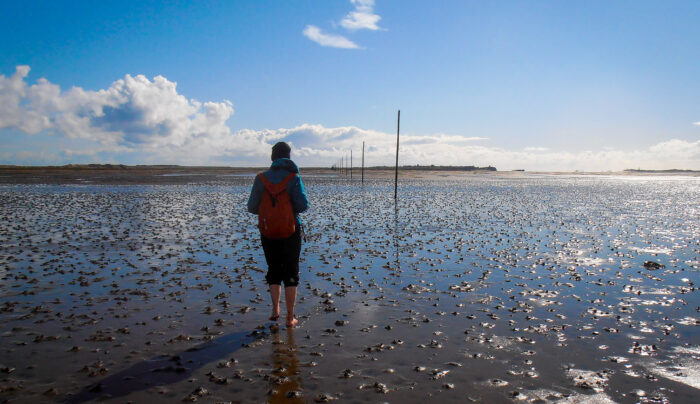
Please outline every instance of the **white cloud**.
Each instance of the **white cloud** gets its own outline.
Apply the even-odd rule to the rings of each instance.
[[[67,91],[61,91],[60,87],[42,78],[36,84],[28,86],[24,79],[29,71],[29,66],[18,66],[14,75],[10,79],[0,74],[0,129],[14,127],[28,134],[35,134],[43,130],[62,134],[69,138],[92,141],[102,145],[114,148],[148,151],[155,151],[161,148],[182,147],[199,139],[230,136],[231,132],[226,122],[234,111],[230,101],[201,103],[195,100],[188,100],[182,95],[177,93],[177,84],[157,75],[152,81],[142,75],[133,76],[127,75],[122,79],[115,81],[109,88],[91,92],[76,86]]]
[[[0,128],[16,128],[32,136],[43,131],[61,136],[60,147],[50,144],[37,148],[21,149],[21,143],[13,142],[14,152],[0,146],[0,164],[53,164],[79,161],[155,164],[263,166],[267,164],[271,146],[282,139],[292,145],[294,159],[303,166],[331,166],[351,148],[359,158],[362,141],[366,142],[366,165],[392,165],[394,160],[396,134],[350,126],[328,128],[320,125],[306,124],[291,128],[231,131],[226,123],[234,112],[231,101],[205,102],[190,100],[177,92],[177,84],[157,75],[152,81],[141,75],[125,77],[114,82],[109,88],[95,91],[74,87],[66,91],[42,78],[32,86],[24,81],[30,68],[19,65],[11,77],[0,75]],[[630,168],[667,169],[672,168],[700,170],[700,141],[669,139],[648,147],[622,150],[608,148],[596,151],[558,151],[539,146],[526,147],[520,150],[498,148],[486,145],[484,137],[454,134],[422,134],[402,133],[401,138],[400,165],[422,164],[495,166],[500,170],[520,169],[546,171],[614,171]]]
[[[350,31],[354,31],[366,29],[375,31],[382,29],[377,24],[382,17],[374,13],[374,0],[349,0],[356,7],[346,15],[340,22],[340,26]],[[341,35],[325,33],[319,28],[313,25],[307,25],[303,31],[303,35],[315,42],[323,46],[347,49],[360,49],[358,45],[349,39]]]
[[[30,69],[29,66],[21,65],[16,67],[15,72],[10,78],[0,74],[0,129],[8,127],[16,127],[26,133],[33,134],[37,133],[51,126],[49,120],[40,110],[36,110],[32,105],[24,105],[28,91],[25,79]]]
[[[677,139],[661,142],[650,147],[630,150],[608,150],[571,152],[550,150],[543,147],[527,147],[521,150],[511,150],[474,144],[485,138],[438,134],[425,135],[411,134],[401,134],[400,165],[422,164],[496,166],[499,170],[524,169],[531,171],[618,171],[629,168],[666,169],[674,168],[687,169],[700,169],[700,141],[691,142]],[[282,140],[290,143],[293,148],[293,159],[303,166],[328,166],[336,162],[352,148],[357,159],[360,155],[362,142],[366,141],[366,164],[370,166],[377,165],[394,165],[396,134],[364,129],[352,126],[328,128],[318,125],[305,124],[294,128],[249,132],[249,136],[258,137],[266,146],[262,147],[261,162],[257,165],[266,163],[269,148],[274,142]]]
[[[303,31],[303,35],[322,46],[347,49],[357,49],[360,47],[350,40],[340,35],[330,34],[323,33],[318,27],[311,25],[307,25]]]
[[[694,122],[693,125],[700,126],[700,121],[696,122]]]
[[[549,150],[548,148],[544,147],[539,147],[532,146],[524,148],[525,153],[526,152],[545,152]]]
[[[380,16],[374,13],[374,0],[351,0],[351,3],[355,5],[355,9],[349,13],[340,21],[340,25],[346,29],[353,31],[362,29],[375,30],[379,30],[380,28],[377,24],[381,18]]]

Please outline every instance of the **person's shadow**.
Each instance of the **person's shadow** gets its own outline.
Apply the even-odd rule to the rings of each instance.
[[[294,339],[294,328],[286,328],[286,341],[283,340],[279,328],[272,328],[273,337],[271,358],[273,370],[269,378],[270,388],[268,402],[272,404],[279,403],[304,403],[305,401],[301,393],[302,385],[300,374],[298,369],[297,348]]]
[[[78,393],[67,397],[64,402],[74,404],[81,403],[101,398],[112,398],[125,396],[131,393],[158,386],[173,384],[183,380],[190,376],[194,370],[198,369],[211,362],[227,356],[250,343],[267,335],[264,331],[255,330],[232,333],[201,344],[173,356],[160,356],[137,363],[125,370],[112,375],[89,386]]]

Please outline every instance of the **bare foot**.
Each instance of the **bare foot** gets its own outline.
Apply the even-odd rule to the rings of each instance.
[[[292,316],[291,319],[288,315],[286,325],[289,328],[295,327],[298,323],[298,319],[295,318],[297,317]]]
[[[278,314],[272,314],[269,318],[270,321],[277,321],[280,317],[280,315]]]

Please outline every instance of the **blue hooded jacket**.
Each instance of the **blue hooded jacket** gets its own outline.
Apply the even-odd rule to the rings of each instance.
[[[309,205],[304,186],[299,174],[287,184],[287,191],[290,197],[296,220],[298,226],[301,226],[301,221],[298,214],[307,210]],[[281,158],[274,161],[269,170],[263,173],[269,181],[275,184],[280,182],[290,173],[299,173],[299,168],[293,161],[287,158]],[[261,202],[264,190],[264,186],[259,178],[256,176],[247,205],[249,213],[258,214],[258,209]]]

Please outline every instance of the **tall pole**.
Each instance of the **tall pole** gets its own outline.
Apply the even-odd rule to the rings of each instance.
[[[364,155],[365,147],[365,143],[363,140],[362,155],[362,159],[361,178],[361,184],[364,184]]]
[[[400,110],[398,110],[397,125],[397,135],[396,154],[395,175],[395,186],[394,199],[397,200],[397,189],[398,173],[398,169],[399,147],[399,142],[400,120]]]
[[[350,178],[352,181],[353,171],[353,165],[352,152],[352,148],[350,151]]]

